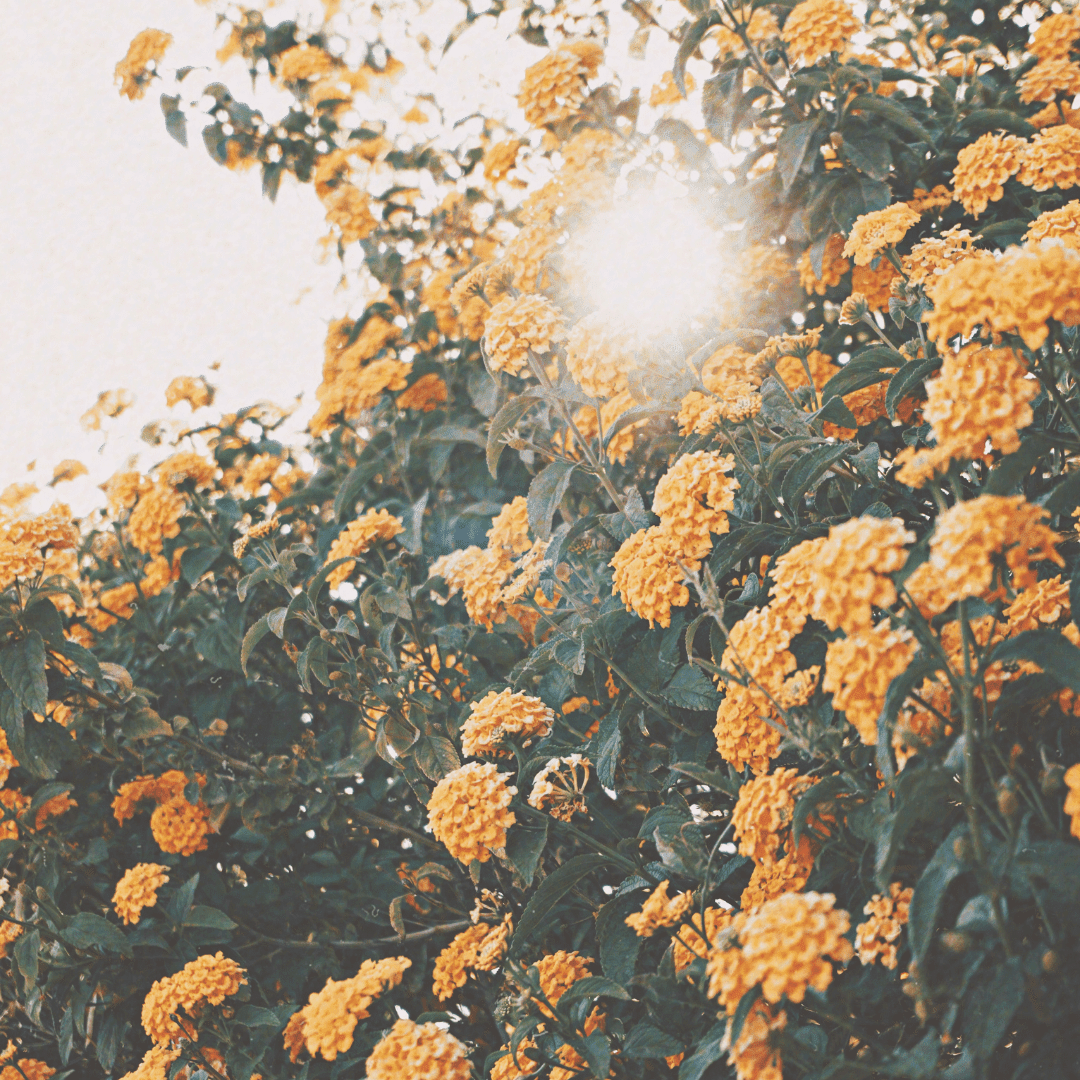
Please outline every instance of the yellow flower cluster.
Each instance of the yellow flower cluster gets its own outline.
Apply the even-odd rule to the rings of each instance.
[[[902,267],[910,285],[921,285],[937,277],[952,266],[973,255],[972,245],[977,237],[973,237],[969,230],[961,229],[958,224],[938,237],[929,237],[914,245],[910,252],[901,258]]]
[[[529,746],[534,739],[550,735],[555,713],[538,698],[505,689],[500,692],[491,691],[481,700],[470,705],[470,713],[461,730],[462,751],[466,756],[479,757],[511,756],[510,749],[499,744],[508,736],[517,736],[523,746]]]
[[[848,632],[847,636],[830,642],[827,647],[822,689],[833,694],[833,707],[844,712],[866,746],[877,743],[877,723],[890,683],[907,668],[917,649],[917,644],[910,632],[904,629],[893,629],[887,618],[874,627]]]
[[[492,521],[492,525],[486,534],[489,548],[501,548],[508,554],[519,555],[529,550],[530,546],[527,499],[523,496],[517,496],[502,508]]]
[[[584,793],[590,774],[589,762],[579,753],[550,759],[536,775],[527,802],[536,809],[545,811],[557,819],[569,822],[576,813],[587,811]],[[564,704],[564,715],[568,707]]]
[[[147,1051],[139,1065],[135,1070],[125,1075],[121,1080],[168,1080],[169,1067],[180,1057],[181,1051],[180,1047],[172,1047],[167,1044],[155,1044]]]
[[[471,762],[451,772],[436,785],[428,805],[429,823],[436,838],[445,845],[452,856],[465,864],[488,861],[493,853],[500,854],[505,850],[507,829],[517,820],[508,807],[516,790],[507,786],[505,778],[492,763]]]
[[[1033,31],[1027,50],[1043,61],[1057,59],[1068,58],[1076,41],[1080,39],[1080,16],[1071,11],[1067,11],[1050,15],[1040,21]]]
[[[587,395],[598,398],[609,398],[627,389],[627,371],[635,366],[634,347],[635,338],[632,332],[612,330],[596,312],[580,320],[569,333],[566,344],[566,366],[570,374]]]
[[[6,783],[10,770],[18,766],[18,762],[11,751],[5,731],[0,727],[0,785]]]
[[[785,1010],[776,1011],[765,1002],[759,999],[751,1006],[738,1036],[732,1043],[731,1034],[733,1023],[730,1019],[722,1048],[729,1050],[729,1062],[735,1068],[737,1080],[782,1080],[782,1058],[773,1033],[785,1029],[787,1019]]]
[[[1028,630],[1055,623],[1063,616],[1070,613],[1069,583],[1061,580],[1061,575],[1042,580],[1019,592],[1012,604],[1003,610],[1008,623],[1009,636]]]
[[[355,976],[344,980],[328,980],[323,989],[310,995],[307,1005],[291,1017],[284,1031],[285,1048],[289,1051],[291,1061],[295,1062],[304,1047],[313,1058],[317,1054],[331,1062],[351,1048],[357,1021],[368,1016],[371,1003],[387,990],[400,984],[404,972],[413,963],[406,956],[378,960],[364,960]]]
[[[513,573],[513,563],[502,548],[483,549],[473,546],[442,556],[431,565],[430,573],[431,577],[442,576],[451,589],[451,595],[462,590],[470,620],[489,628],[503,615],[502,595],[503,587]]]
[[[526,70],[517,98],[518,103],[524,111],[526,120],[532,127],[541,127],[564,119],[574,114],[585,98],[587,80],[595,76],[603,58],[603,49],[596,40],[584,39],[568,42],[553,50]]]
[[[155,982],[145,998],[141,1014],[143,1028],[153,1041],[159,1044],[168,1043],[181,1038],[192,1040],[195,1036],[195,1030],[189,1021],[197,1018],[205,1004],[220,1005],[227,996],[235,995],[246,981],[244,970],[234,960],[226,959],[220,951],[215,954],[205,954],[188,963],[177,973]],[[171,1017],[181,1013],[188,1014],[178,1022]]]
[[[1080,89],[1080,65],[1064,57],[1056,57],[1047,59],[1042,59],[1019,79],[1017,85],[1021,102],[1025,103],[1038,102],[1054,102],[1059,94],[1066,94],[1071,101]]]
[[[1073,249],[1080,249],[1080,200],[1074,200],[1057,209],[1050,210],[1043,213],[1030,224],[1024,238],[1028,242],[1037,242],[1047,239],[1059,239],[1067,246]]]
[[[760,776],[741,786],[731,819],[740,854],[750,857],[758,864],[775,862],[780,848],[787,841],[792,823],[795,805],[799,797],[815,783],[813,778],[801,775],[794,768],[781,768]]]
[[[908,919],[909,906],[913,895],[913,888],[903,888],[899,882],[892,882],[887,895],[875,894],[865,906],[863,912],[871,918],[856,927],[855,947],[861,962],[865,965],[873,964],[880,955],[883,967],[891,970],[897,967],[897,947],[895,943]]]
[[[711,534],[722,535],[729,530],[727,511],[734,507],[734,494],[739,486],[737,481],[728,475],[734,469],[734,457],[713,451],[700,451],[681,456],[657,483],[652,510],[661,518],[661,526],[676,538],[680,550],[691,560],[703,559],[713,547]]]
[[[524,144],[518,138],[510,138],[491,145],[485,153],[482,162],[484,177],[489,183],[495,183],[506,178],[508,174],[515,164],[519,153]]]
[[[845,238],[842,234],[836,233],[827,238],[823,252],[820,278],[814,271],[809,250],[805,251],[798,260],[799,283],[806,292],[822,296],[831,288],[839,285],[844,274],[848,272],[851,266],[849,260],[844,257]]]
[[[1070,816],[1070,834],[1080,840],[1080,764],[1074,764],[1065,773],[1063,779],[1068,790],[1063,809],[1066,814]]]
[[[985,211],[989,202],[1000,200],[1004,194],[1004,183],[1019,171],[1026,146],[1025,140],[1016,136],[987,133],[959,151],[953,179],[955,197],[969,214],[977,218]]]
[[[115,67],[115,80],[120,83],[120,94],[134,100],[142,98],[150,80],[149,66],[158,62],[164,55],[173,40],[172,35],[162,31],[148,28],[137,34],[130,44],[127,54]]]
[[[701,913],[697,911],[693,912],[688,923],[680,926],[673,940],[673,960],[676,973],[681,972],[696,959],[704,959],[719,933],[730,925],[734,916],[732,911],[709,905],[705,910],[703,925]]]
[[[326,210],[325,219],[328,225],[338,230],[340,243],[344,245],[352,244],[369,236],[378,226],[378,221],[371,209],[371,200],[369,194],[350,183],[341,183],[320,198]]]
[[[18,839],[19,826],[14,818],[18,818],[31,805],[31,799],[17,789],[5,788],[0,790],[0,840]]]
[[[1019,449],[1018,431],[1032,422],[1031,401],[1039,394],[1039,383],[1028,375],[1027,365],[1013,350],[984,348],[972,343],[955,352],[946,353],[940,375],[926,383],[927,401],[923,408],[923,418],[930,423],[937,446],[929,449],[906,448],[896,456],[897,479],[910,486],[920,486],[937,472],[944,470],[952,459],[989,460],[988,442],[998,451],[1007,455]]]
[[[0,1069],[0,1080],[46,1080],[55,1075],[56,1070],[38,1059],[31,1059],[21,1058],[13,1065],[7,1065]]]
[[[1080,130],[1066,124],[1043,128],[1035,134],[1025,150],[1017,178],[1020,183],[1041,192],[1053,188],[1070,189],[1080,184]],[[1078,80],[1080,80],[1080,68],[1078,68]]]
[[[913,226],[919,223],[920,215],[903,202],[898,202],[882,210],[870,212],[859,217],[853,225],[843,250],[843,255],[852,257],[857,266],[867,266],[883,252],[899,243]]]
[[[31,517],[19,517],[5,520],[0,516],[0,591],[17,580],[36,576],[46,568],[46,548],[53,552],[64,551],[77,547],[79,540],[79,528],[72,522],[70,510],[65,504],[56,503],[46,513]]]
[[[277,59],[275,75],[282,82],[293,82],[320,78],[333,72],[338,66],[338,61],[324,50],[304,42],[284,51]]]
[[[178,376],[170,382],[165,391],[166,402],[167,408],[173,408],[181,402],[187,402],[193,411],[211,404],[215,393],[203,377]]]
[[[574,951],[559,950],[554,953],[546,955],[536,962],[541,993],[552,1006],[557,1003],[563,995],[574,983],[590,974],[591,960]],[[540,1003],[540,1009],[546,1015],[553,1015],[544,1003]]]
[[[460,1041],[433,1022],[420,1025],[408,1019],[399,1019],[374,1048],[366,1063],[367,1080],[470,1080],[472,1071],[465,1047]]]
[[[1027,502],[1022,496],[983,495],[956,504],[939,515],[931,538],[929,559],[906,581],[906,588],[919,606],[932,613],[943,611],[953,602],[969,597],[979,596],[989,601],[1004,595],[1004,583],[994,584],[1000,569],[1000,559],[1011,573],[1011,587],[1017,591],[1033,586],[1038,581],[1033,564],[1046,559],[1060,566],[1065,562],[1055,548],[1061,537],[1046,525],[1047,510]]]
[[[100,430],[104,420],[114,418],[121,414],[134,404],[135,398],[131,392],[122,388],[100,392],[95,404],[80,417],[80,426],[87,431],[93,431]]]
[[[124,921],[125,925],[136,924],[140,921],[141,911],[144,907],[157,905],[157,889],[169,881],[168,867],[156,864],[140,863],[125,872],[114,890],[113,902],[117,915]]]
[[[732,921],[734,947],[714,947],[710,952],[707,969],[710,980],[708,991],[710,997],[717,997],[730,1016],[734,1013],[743,994],[760,984],[764,1000],[775,1005],[785,996],[795,1003],[801,1003],[808,987],[823,993],[832,982],[834,972],[831,960],[845,964],[855,953],[845,937],[850,925],[848,913],[835,908],[835,896],[808,892],[785,894],[764,904],[751,914],[739,913]]]
[[[345,528],[334,540],[327,554],[327,563],[344,558],[351,560],[333,569],[326,579],[331,589],[340,586],[352,573],[356,563],[351,559],[368,551],[376,540],[389,541],[405,530],[400,519],[392,515],[385,509],[368,509]]]
[[[517,297],[507,296],[500,300],[489,313],[485,324],[484,341],[493,371],[519,376],[528,368],[528,350],[538,353],[547,353],[553,341],[561,340],[564,334],[562,315],[543,295],[532,293],[526,293]]]
[[[144,554],[157,555],[162,551],[163,540],[176,537],[180,531],[179,520],[186,510],[187,504],[184,496],[167,483],[159,482],[153,484],[140,494],[138,501],[128,520],[127,531],[133,545]]]
[[[187,856],[206,848],[209,829],[209,807],[201,800],[196,804],[189,803],[183,792],[189,780],[181,770],[170,770],[158,777],[144,776],[120,786],[111,806],[117,822],[122,825],[135,814],[137,803],[151,799],[159,803],[151,815],[151,829],[155,839],[164,852]],[[205,785],[205,777],[199,774],[196,779],[200,787]]]
[[[609,563],[614,568],[613,593],[618,593],[627,608],[653,625],[670,626],[671,608],[685,606],[689,601],[689,592],[683,581],[683,567],[696,572],[701,562],[686,555],[677,537],[661,525],[634,532],[620,547]]]
[[[670,882],[666,880],[657,886],[644,903],[640,912],[633,913],[624,920],[626,925],[631,927],[639,937],[651,937],[659,928],[671,926],[680,921],[693,905],[694,897],[693,892],[684,892],[669,898],[667,894]]]
[[[774,584],[771,591],[776,603],[824,622],[832,630],[840,628],[850,633],[871,626],[874,607],[887,608],[896,602],[896,591],[889,575],[902,568],[907,558],[906,546],[916,539],[899,518],[885,519],[862,517],[831,527],[828,537],[803,542],[777,559],[772,569]]]
[[[0,919],[0,959],[5,958],[8,954],[8,946],[18,938],[23,932],[23,928],[20,924]]]
[[[784,25],[782,35],[792,59],[811,65],[832,53],[846,51],[851,36],[863,28],[861,22],[855,18],[849,5],[843,0],[804,0],[793,8]]]
[[[433,992],[440,1001],[451,997],[457,988],[465,986],[469,969],[489,971],[499,964],[505,954],[512,929],[512,918],[508,913],[500,924],[493,926],[479,923],[458,934],[436,959],[433,972]]]
[[[443,379],[437,373],[431,372],[422,376],[408,387],[406,391],[396,397],[396,403],[399,409],[412,409],[426,413],[433,411],[448,400],[448,389]]]

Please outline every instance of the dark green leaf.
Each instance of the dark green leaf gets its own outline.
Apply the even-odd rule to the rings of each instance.
[[[189,910],[182,923],[187,926],[202,927],[215,929],[228,930],[235,928],[236,924],[224,913],[218,909],[203,905],[195,905]]]
[[[378,455],[372,451],[371,456],[360,461],[346,476],[334,499],[333,512],[336,520],[342,521],[345,514],[351,514],[364,486],[379,470],[382,463]]]
[[[896,407],[903,400],[917,391],[927,377],[937,370],[941,364],[941,357],[935,356],[905,363],[890,380],[886,393],[885,403],[890,419],[896,419]]]
[[[992,469],[980,493],[994,495],[1010,495],[1019,487],[1052,446],[1048,441],[1035,432],[1024,437],[1019,450],[1002,458]]]
[[[1056,630],[1028,630],[996,646],[987,662],[1002,662],[1026,660],[1035,662],[1047,674],[1072,691],[1080,691],[1080,650]]]
[[[785,191],[791,187],[815,141],[815,136],[819,131],[819,122],[816,118],[792,124],[784,128],[778,140],[776,150],[776,167]]]
[[[519,419],[533,406],[543,400],[538,394],[524,393],[507,401],[491,420],[486,441],[486,456],[487,466],[492,477],[496,476],[498,463],[506,445],[502,438],[505,433],[515,426]]]
[[[248,629],[243,638],[240,656],[241,666],[245,675],[247,674],[247,664],[253,650],[266,634],[270,632],[269,614],[263,616]]]
[[[168,906],[168,914],[175,923],[183,924],[191,907],[198,884],[200,875],[197,873],[180,886]]]
[[[848,103],[848,112],[875,113],[929,145],[934,145],[934,139],[930,132],[907,110],[892,100],[876,94],[863,94],[857,96]]]
[[[548,825],[546,821],[538,828],[517,825],[509,831],[506,849],[506,860],[514,869],[521,878],[525,888],[531,887],[547,841]]]
[[[857,169],[873,179],[881,181],[888,177],[892,169],[893,159],[888,141],[879,137],[856,137],[845,134],[845,140],[840,155]]]
[[[107,952],[115,952],[127,956],[132,956],[132,949],[124,933],[101,916],[88,912],[79,912],[61,932],[61,937],[70,945],[76,948],[85,950],[95,947]]]
[[[884,346],[871,346],[846,363],[835,376],[829,379],[821,391],[820,398],[823,403],[834,397],[842,396],[890,378],[889,374],[883,373],[882,368],[901,368],[906,361],[903,356],[894,350]]]
[[[534,477],[530,485],[527,500],[528,519],[531,528],[537,537],[544,540],[549,538],[551,531],[551,520],[561,501],[569,483],[572,472],[577,467],[576,463],[563,461],[553,461]]]
[[[977,1059],[988,1061],[1005,1035],[1014,1014],[1023,1002],[1025,995],[1025,980],[1020,957],[1013,956],[1003,962],[991,976],[981,979],[969,1001],[965,1002],[965,1015],[961,1033],[962,1037]]]
[[[23,978],[26,993],[30,992],[35,986],[38,975],[38,965],[40,946],[40,934],[37,929],[23,932],[15,944],[13,950],[14,957]]]
[[[598,730],[590,741],[588,752],[590,758],[596,766],[598,779],[603,786],[610,788],[614,785],[616,768],[622,744],[622,736],[620,720],[620,709],[612,708],[601,718]]]
[[[715,711],[720,702],[721,697],[712,681],[703,674],[701,667],[685,665],[678,669],[669,683],[659,694],[663,699],[680,708],[698,711]]]
[[[279,1028],[283,1026],[282,1022],[274,1012],[268,1009],[245,1004],[237,1012],[235,1018],[237,1023],[249,1027],[257,1027],[261,1026]]]
[[[700,44],[706,33],[712,26],[721,23],[719,12],[711,10],[697,19],[686,31],[676,54],[672,72],[675,83],[683,97],[686,98],[685,71],[687,61]]]
[[[610,863],[607,856],[589,853],[574,856],[545,878],[536,890],[522,914],[510,946],[511,953],[516,955],[530,936],[550,913],[561,898],[587,876]]]
[[[642,1022],[632,1029],[623,1047],[623,1053],[627,1059],[656,1059],[670,1056],[683,1052],[685,1047],[681,1039],[647,1022]]]
[[[910,693],[928,677],[938,670],[940,665],[936,661],[917,658],[904,671],[890,682],[877,723],[877,766],[886,780],[891,780],[895,774],[891,747],[893,727],[900,708]]]
[[[637,958],[643,941],[632,927],[625,924],[625,919],[630,913],[639,909],[641,904],[641,897],[632,892],[611,900],[602,907],[597,916],[595,926],[599,948],[601,967],[606,976],[620,983],[627,983],[633,976]]]
[[[30,631],[20,640],[15,641],[0,649],[0,672],[5,682],[25,709],[40,715],[46,712],[48,691],[45,673],[45,651],[43,639],[37,631]]]
[[[421,736],[414,746],[413,755],[417,765],[429,779],[438,782],[450,772],[461,766],[461,761],[453,744],[443,736]]]
[[[845,443],[840,445],[827,445],[818,447],[799,457],[785,475],[781,490],[785,505],[796,512],[803,497],[828,471],[837,462],[851,452],[851,446]]]
[[[960,825],[954,828],[938,848],[924,870],[915,888],[909,910],[909,941],[916,960],[921,964],[932,940],[942,900],[950,883],[966,869],[956,852],[967,842],[967,825]]]
[[[691,1055],[683,1060],[679,1069],[678,1080],[700,1080],[707,1068],[720,1058],[723,1052],[722,1048],[727,1023],[720,1023],[714,1025],[696,1047]]]
[[[608,997],[624,1000],[630,1000],[631,996],[621,984],[609,978],[597,976],[591,976],[576,980],[560,999],[560,1004],[568,1004],[585,998]]]
[[[180,567],[183,578],[190,584],[195,584],[212,565],[222,553],[222,549],[215,547],[190,547],[185,549],[180,559]]]
[[[1080,469],[1069,474],[1056,485],[1049,495],[1039,502],[1052,514],[1068,514],[1080,504]]]

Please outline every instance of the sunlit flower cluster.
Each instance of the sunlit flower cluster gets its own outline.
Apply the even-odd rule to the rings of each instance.
[[[806,292],[822,296],[831,288],[839,285],[844,274],[850,270],[852,263],[844,256],[845,238],[841,233],[834,233],[825,242],[821,258],[821,271],[820,275],[814,270],[810,249],[803,253],[798,262],[800,284]]]
[[[557,122],[573,114],[585,98],[587,80],[595,75],[603,58],[603,48],[596,40],[584,39],[568,42],[553,51],[527,69],[518,94],[518,102],[524,111],[526,120],[531,126],[538,127]]]
[[[187,402],[193,411],[211,404],[214,397],[214,390],[203,377],[177,376],[168,385],[165,392],[166,404],[168,408],[173,408],[181,402]]]
[[[246,981],[244,968],[219,953],[202,955],[187,964],[178,973],[156,981],[146,996],[142,1010],[142,1025],[147,1035],[156,1043],[168,1043],[181,1038],[193,1039],[196,1035],[192,1022],[197,1019],[206,1004],[220,1005],[227,996],[235,995]],[[178,1014],[182,1014],[179,1021],[172,1018]]]
[[[510,756],[510,749],[500,745],[505,738],[514,737],[527,747],[535,738],[542,738],[549,734],[554,720],[554,712],[538,698],[506,689],[500,692],[491,691],[481,700],[473,703],[461,731],[462,750],[465,755],[490,757]]]
[[[673,897],[668,896],[669,881],[666,880],[656,887],[644,903],[641,910],[626,917],[625,924],[634,929],[638,937],[651,937],[658,929],[672,926],[681,920],[694,904],[694,896],[693,892],[682,892]]]
[[[352,557],[366,553],[377,540],[389,541],[404,531],[404,526],[400,519],[392,515],[385,509],[368,509],[345,528],[334,540],[327,554],[327,564],[346,557],[351,560],[334,568],[327,577],[328,584],[333,588],[343,583],[352,573],[355,567]]]
[[[142,98],[150,81],[151,66],[161,60],[173,40],[172,35],[162,31],[148,28],[137,34],[130,44],[126,56],[115,66],[115,81],[120,82],[120,94],[132,100]]]
[[[855,17],[849,5],[843,0],[804,0],[793,8],[784,24],[782,35],[792,58],[810,65],[834,52],[846,52],[850,37],[862,28],[862,24]]]
[[[650,625],[670,626],[671,608],[685,606],[689,601],[689,591],[683,580],[683,568],[696,572],[701,561],[688,557],[677,537],[661,524],[633,533],[620,547],[610,562],[614,570],[613,592],[618,594],[626,606],[640,617],[649,620]]]
[[[365,1063],[367,1080],[469,1080],[472,1071],[465,1047],[460,1041],[433,1022],[419,1024],[407,1019],[398,1019],[387,1034],[376,1045]]]
[[[508,828],[517,820],[508,808],[515,791],[505,783],[505,774],[499,774],[496,764],[471,762],[451,772],[436,785],[428,805],[429,824],[436,838],[445,845],[453,857],[467,865],[474,860],[485,862],[505,849]]]
[[[905,203],[898,202],[882,210],[867,213],[858,218],[853,225],[843,249],[843,255],[851,257],[857,266],[867,266],[881,254],[901,241],[913,225],[919,224],[920,215]]]
[[[413,409],[425,413],[433,411],[448,400],[448,389],[445,382],[437,373],[429,372],[418,379],[395,399],[399,409]]]
[[[566,365],[568,371],[582,389],[592,397],[608,398],[627,388],[626,372],[635,366],[634,335],[626,331],[612,331],[603,318],[595,313],[580,320],[569,333],[566,344]]]

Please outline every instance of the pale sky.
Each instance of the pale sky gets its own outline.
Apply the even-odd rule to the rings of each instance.
[[[7,41],[0,70],[0,99],[7,105],[0,227],[0,353],[5,377],[0,405],[0,489],[14,481],[34,480],[43,490],[35,509],[60,497],[80,513],[100,504],[99,484],[136,452],[145,467],[168,452],[147,447],[138,437],[143,423],[169,417],[163,391],[173,376],[207,374],[220,393],[206,417],[265,398],[284,405],[305,394],[295,419],[300,428],[314,411],[327,321],[350,308],[350,297],[335,293],[341,268],[316,262],[317,240],[325,231],[322,209],[311,188],[284,181],[276,205],[261,197],[258,172],[234,174],[212,162],[201,144],[199,116],[189,120],[189,149],[168,137],[156,98],[175,89],[171,80],[155,83],[141,102],[120,98],[112,73],[132,37],[147,26],[169,31],[176,38],[162,66],[208,62],[223,38],[210,11],[189,0],[57,0],[45,6],[0,0]],[[452,110],[482,108],[490,117],[493,95],[510,98],[523,69],[543,53],[512,34],[518,13],[509,11],[498,28],[484,19],[462,37],[439,67],[440,96]],[[136,395],[136,405],[100,432],[84,433],[78,420],[103,390],[123,387]],[[256,104],[243,60],[235,57],[222,73],[194,71],[180,89],[189,100],[211,79],[223,78],[242,99]],[[421,20],[437,42],[459,18],[460,6],[451,0],[433,0]],[[49,491],[45,486],[55,465],[64,458],[79,458],[92,474]],[[612,15],[625,39],[636,25],[612,3]],[[184,424],[192,418],[185,404],[170,414]]]

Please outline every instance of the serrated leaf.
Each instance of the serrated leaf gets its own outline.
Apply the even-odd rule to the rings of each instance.
[[[562,461],[553,461],[532,479],[527,498],[527,508],[529,524],[533,532],[539,539],[546,540],[550,537],[552,517],[561,502],[577,463]]]
[[[128,956],[132,956],[132,948],[123,932],[100,916],[89,912],[81,912],[74,916],[60,934],[64,941],[76,948],[85,950],[95,947],[107,952],[113,952]]]
[[[906,362],[890,380],[886,393],[885,403],[890,419],[896,420],[896,407],[903,400],[917,391],[927,377],[937,370],[942,364],[941,358],[937,356]]]
[[[610,788],[614,785],[616,768],[622,744],[622,735],[620,721],[620,709],[612,708],[601,718],[598,730],[589,743],[588,756],[596,766],[598,779],[603,786]]]
[[[560,1004],[569,1004],[577,1000],[604,996],[624,1000],[630,1000],[632,995],[619,983],[609,978],[598,976],[588,976],[573,983],[560,999]]]
[[[46,712],[48,691],[45,673],[45,651],[43,639],[37,631],[29,631],[24,637],[0,649],[0,675],[22,706],[33,713],[42,715]]]
[[[820,127],[818,119],[811,119],[792,124],[784,128],[779,137],[776,148],[776,169],[785,191],[791,188],[803,164],[811,150],[815,134],[819,132]]]
[[[548,824],[545,820],[539,828],[529,827],[519,825],[510,830],[506,846],[506,862],[512,866],[520,877],[526,889],[531,886],[540,862],[547,841],[548,831]]]
[[[687,665],[678,669],[668,685],[659,692],[663,699],[680,708],[698,711],[715,711],[719,704],[721,697],[712,681],[704,675],[700,667]]]
[[[574,856],[545,878],[534,893],[522,915],[510,944],[510,953],[516,955],[527,940],[549,914],[561,898],[587,876],[611,863],[606,855],[588,853]]]
[[[443,736],[421,736],[414,746],[413,755],[417,765],[429,779],[438,782],[450,772],[461,766],[461,761],[453,744]]]
[[[183,925],[188,926],[227,930],[233,929],[237,924],[223,912],[213,907],[202,905],[194,905],[189,911],[183,921]]]
[[[623,1046],[623,1054],[628,1059],[658,1059],[682,1053],[686,1047],[682,1040],[648,1022],[642,1022],[631,1030]]]
[[[850,453],[851,448],[848,444],[820,446],[801,456],[787,471],[781,489],[785,505],[793,511],[797,510],[803,497],[825,474],[834,464]]]

